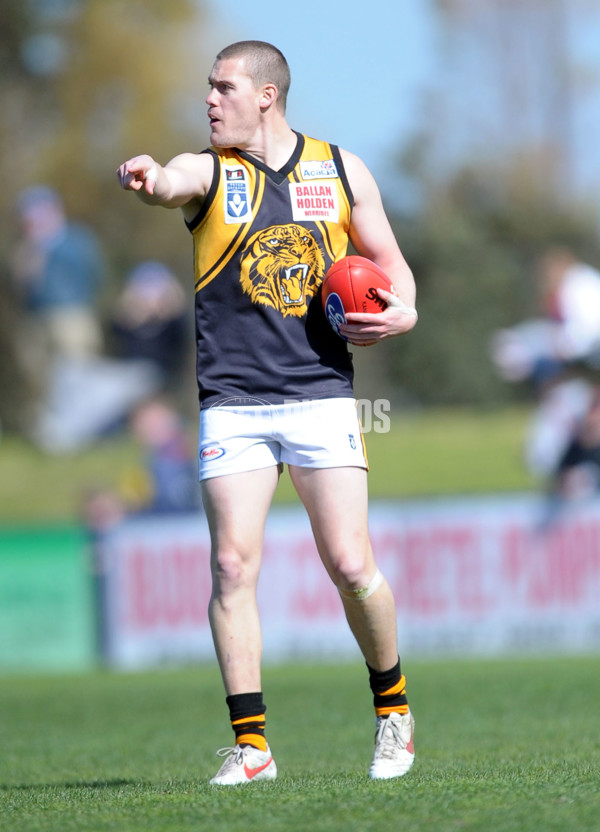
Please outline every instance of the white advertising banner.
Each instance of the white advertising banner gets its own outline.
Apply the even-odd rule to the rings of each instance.
[[[401,653],[412,656],[514,654],[545,651],[564,652],[600,650],[600,507],[597,503],[570,509],[551,528],[540,529],[541,501],[531,494],[502,497],[451,499],[372,504],[370,515],[371,536],[378,563],[396,596]],[[132,520],[113,530],[101,544],[101,590],[106,656],[111,665],[131,668],[214,657],[207,613],[210,590],[210,542],[205,519],[186,516]],[[267,526],[259,593],[265,660],[359,656],[349,632],[338,595],[320,563],[306,515],[301,507],[273,508]]]

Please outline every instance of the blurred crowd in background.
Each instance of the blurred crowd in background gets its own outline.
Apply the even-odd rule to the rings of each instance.
[[[105,312],[99,304],[107,269],[102,243],[92,228],[68,218],[59,192],[40,184],[23,190],[18,199],[19,232],[11,260],[11,276],[20,314],[16,352],[20,373],[33,394],[24,433],[41,451],[52,454],[75,453],[112,434],[128,430],[143,450],[145,465],[138,470],[123,470],[119,491],[111,494],[92,490],[86,497],[83,511],[90,523],[103,523],[127,513],[186,511],[198,507],[198,488],[195,475],[195,463],[181,405],[185,388],[192,385],[190,304],[178,278],[164,262],[140,261],[124,276],[119,293]]]
[[[139,262],[123,277],[121,288],[107,310],[100,303],[106,267],[102,243],[91,228],[68,218],[59,192],[41,184],[22,191],[18,199],[19,232],[11,259],[11,277],[21,313],[16,350],[21,372],[34,393],[26,434],[44,453],[74,453],[115,432],[127,429],[145,451],[145,469],[123,472],[119,494],[90,490],[83,508],[87,521],[100,526],[131,513],[186,511],[198,506],[195,462],[181,412],[183,390],[194,386],[190,352],[193,339],[191,305],[177,276],[164,263],[151,260]],[[553,512],[568,500],[585,498],[600,492],[600,271],[579,259],[574,251],[564,247],[549,247],[539,256],[535,268],[537,302],[533,316],[490,333],[490,364],[502,379],[513,384],[527,383],[535,406],[524,450],[524,464],[547,487]]]

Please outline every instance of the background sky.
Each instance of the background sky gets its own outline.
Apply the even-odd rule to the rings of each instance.
[[[241,39],[270,40],[284,52],[291,66],[292,86],[288,106],[289,122],[295,129],[333,142],[361,156],[374,173],[383,192],[394,202],[399,196],[396,158],[426,122],[431,126],[431,105],[435,101],[436,138],[441,158],[451,163],[481,155],[489,161],[506,156],[511,147],[533,140],[542,154],[544,143],[563,137],[568,188],[600,206],[600,51],[600,10],[597,0],[563,0],[546,7],[543,1],[489,5],[487,27],[480,28],[487,6],[474,4],[470,14],[480,22],[457,36],[451,55],[435,0],[348,0],[344,5],[328,0],[308,0],[300,5],[284,4],[279,0],[204,0],[203,7],[209,11],[204,47],[212,55],[224,44]],[[561,43],[567,63],[561,67],[552,51]],[[568,79],[569,87],[565,92],[560,85]]]
[[[390,161],[414,130],[419,118],[420,98],[432,76],[436,51],[436,36],[430,0],[378,0],[370,4],[364,0],[348,0],[343,4],[320,0],[306,0],[301,4],[284,4],[279,0],[258,0],[246,4],[239,0],[205,0],[211,17],[206,36],[209,54],[214,54],[223,46],[236,40],[256,39],[270,41],[284,53],[290,65],[292,82],[288,104],[288,121],[294,129],[332,142],[362,157],[378,179],[383,180]],[[386,181],[379,181],[383,190]]]

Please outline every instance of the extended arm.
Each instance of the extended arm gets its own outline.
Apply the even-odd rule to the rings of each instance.
[[[133,191],[145,204],[158,205],[168,208],[182,208],[185,215],[191,217],[196,215],[200,204],[208,192],[213,177],[214,161],[210,154],[183,153],[175,157],[163,167],[150,156],[145,154],[133,157],[122,164],[117,171],[117,176],[122,188]]]

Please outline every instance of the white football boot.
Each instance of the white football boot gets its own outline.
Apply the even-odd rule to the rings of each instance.
[[[216,775],[210,780],[210,784],[226,786],[244,784],[255,781],[276,779],[277,773],[277,768],[268,745],[266,753],[250,745],[237,745],[233,747],[226,747],[217,751],[217,755],[227,757]]]
[[[393,712],[387,717],[376,717],[375,749],[373,759],[369,771],[369,778],[374,779],[389,779],[402,776],[408,772],[414,761],[414,719],[410,711],[404,715]]]

